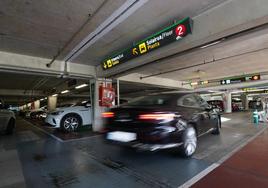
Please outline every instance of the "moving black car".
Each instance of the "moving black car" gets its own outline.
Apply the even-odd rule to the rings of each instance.
[[[105,118],[105,136],[106,140],[115,143],[133,147],[139,149],[153,151],[161,149],[174,148],[181,152],[184,156],[188,157],[192,156],[196,149],[197,145],[197,137],[209,132],[216,134],[220,134],[220,115],[205,101],[198,94],[188,93],[162,93],[164,94],[149,95],[130,102],[117,108],[114,108],[109,111],[102,114],[103,118]]]

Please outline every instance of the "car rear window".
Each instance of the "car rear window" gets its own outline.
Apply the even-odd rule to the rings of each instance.
[[[163,106],[168,105],[170,104],[172,100],[172,96],[170,95],[151,95],[153,96],[149,96],[141,97],[127,103],[126,105],[129,106]]]

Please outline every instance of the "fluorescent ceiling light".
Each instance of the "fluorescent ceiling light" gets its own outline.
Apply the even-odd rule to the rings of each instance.
[[[82,104],[87,103],[87,101],[83,101],[81,102]]]
[[[46,100],[43,98],[41,99],[39,100],[41,101]]]
[[[58,94],[54,94],[51,96],[55,97],[59,95]]]
[[[215,45],[221,42],[221,40],[217,41],[216,41],[208,44],[200,47],[202,49]]]
[[[234,94],[236,95],[232,95],[232,97],[240,97],[242,95],[238,94]]]
[[[65,90],[60,93],[62,94],[70,92],[69,90]]]
[[[81,84],[83,85],[76,86],[75,89],[78,89],[88,86],[88,84]]]
[[[191,82],[190,84],[191,86],[195,86],[198,85],[198,82]]]

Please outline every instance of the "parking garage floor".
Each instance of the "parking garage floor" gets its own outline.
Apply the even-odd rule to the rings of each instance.
[[[87,138],[68,141],[60,141],[41,131],[28,122],[19,118],[17,121],[16,133],[12,136],[0,135],[0,167],[2,172],[0,178],[0,188],[19,187],[102,187],[161,187],[188,187],[197,181],[207,169],[217,166],[222,163],[235,152],[265,130],[266,124],[253,125],[251,121],[249,113],[235,113],[222,116],[228,121],[222,122],[221,135],[205,135],[199,139],[199,146],[197,151],[193,158],[189,159],[183,159],[169,151],[164,151],[153,153],[141,152],[137,152],[112,145],[108,145],[104,143],[101,135],[96,135]]]

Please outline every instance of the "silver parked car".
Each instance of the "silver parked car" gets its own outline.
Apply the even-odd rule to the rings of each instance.
[[[4,131],[8,134],[12,134],[15,128],[15,122],[16,120],[14,112],[13,112],[10,110],[6,109],[4,104],[0,99],[0,131]]]

